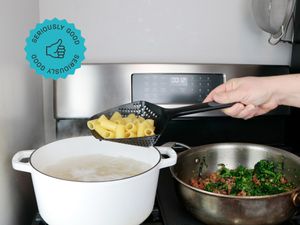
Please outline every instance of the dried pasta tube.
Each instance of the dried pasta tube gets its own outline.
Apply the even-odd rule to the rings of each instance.
[[[114,132],[110,131],[108,131],[109,135],[108,135],[107,139],[112,139],[116,137]]]
[[[101,122],[108,120],[106,116],[105,115],[101,115],[98,119],[98,121],[101,125]]]
[[[134,132],[127,130],[125,133],[125,138],[132,138],[136,137],[136,134]]]
[[[134,132],[137,132],[137,126],[132,122],[130,122],[126,124],[125,127],[126,130]]]
[[[136,118],[132,120],[132,123],[137,126],[139,126],[137,125],[141,122]]]
[[[115,137],[118,138],[125,138],[125,126],[120,124],[118,124],[116,128],[116,130]]]
[[[101,137],[105,139],[110,137],[112,135],[110,134],[111,132],[107,130],[100,126],[95,126],[95,130]]]
[[[144,122],[140,123],[138,125],[137,133],[137,137],[143,137],[144,135],[144,130],[147,128],[148,124]]]
[[[125,138],[129,138],[130,134],[130,132],[129,131],[125,131]]]
[[[100,122],[101,127],[102,127],[110,131],[114,131],[115,133],[117,125],[117,124],[109,120],[104,120]]]
[[[94,130],[95,129],[95,125],[96,127],[98,123],[99,126],[98,119],[94,119],[94,120],[87,121],[87,125],[90,130]]]
[[[121,122],[120,120],[110,120],[112,121],[118,125],[122,123]]]
[[[154,126],[154,120],[152,119],[147,119],[145,120],[150,126]]]
[[[138,117],[137,119],[140,123],[146,120],[142,117]]]
[[[126,117],[122,119],[125,121],[125,124],[128,123],[132,122],[134,120],[131,118]]]
[[[144,136],[151,136],[155,135],[153,129],[147,128],[144,130]]]
[[[120,119],[116,119],[112,121],[115,122],[117,124],[125,125],[126,123],[122,118]]]
[[[112,121],[118,120],[122,119],[122,115],[118,112],[114,112],[110,119]]]
[[[135,114],[132,113],[128,115],[127,118],[129,118],[133,120],[133,119],[137,119],[136,118]]]

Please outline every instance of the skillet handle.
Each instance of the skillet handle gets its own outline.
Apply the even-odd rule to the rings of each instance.
[[[166,112],[170,118],[173,118],[185,115],[196,113],[209,111],[221,109],[228,108],[234,105],[236,103],[219,104],[221,103],[213,102],[206,102],[208,103],[203,103],[195,104],[178,108],[166,109]]]
[[[292,199],[294,206],[299,207],[300,205],[300,192],[295,192],[294,194],[293,192]]]

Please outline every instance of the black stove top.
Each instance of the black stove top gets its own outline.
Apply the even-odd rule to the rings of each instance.
[[[148,219],[141,224],[142,225],[165,225],[162,222],[158,208],[154,207],[154,208],[151,214]],[[47,225],[47,223],[43,220],[39,214],[40,213],[37,213],[31,225]]]

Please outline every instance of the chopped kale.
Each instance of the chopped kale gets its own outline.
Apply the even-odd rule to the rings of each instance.
[[[255,164],[254,169],[249,169],[241,165],[234,169],[229,169],[225,167],[225,165],[221,164],[221,167],[215,172],[206,178],[199,177],[199,178],[191,180],[191,185],[198,188],[208,191],[218,193],[230,195],[247,196],[256,196],[271,195],[289,191],[295,188],[295,186],[285,178],[282,172],[283,170],[283,164],[267,160],[261,160]]]

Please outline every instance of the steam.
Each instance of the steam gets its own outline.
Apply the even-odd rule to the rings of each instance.
[[[56,124],[57,126],[56,130],[56,134],[57,140],[74,137],[84,136],[91,135],[90,131],[87,126],[87,120],[89,119],[68,119],[64,120],[57,120]]]

